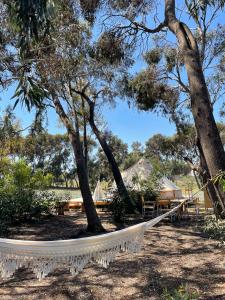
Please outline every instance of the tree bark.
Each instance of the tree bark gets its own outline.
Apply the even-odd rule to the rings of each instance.
[[[225,154],[223,146],[215,120],[213,115],[209,93],[206,84],[201,62],[200,55],[195,38],[186,24],[182,23],[176,18],[175,11],[175,0],[165,0],[165,20],[170,31],[174,33],[178,40],[179,46],[182,52],[188,77],[191,101],[191,107],[197,133],[208,171],[208,179],[213,178],[219,174],[220,172],[225,170]],[[221,216],[225,214],[224,205],[225,207],[225,198],[223,194],[219,189],[219,185],[216,187],[221,194],[222,208]]]
[[[206,161],[204,155],[203,151],[201,147],[200,141],[198,139],[197,144],[199,149],[200,159],[200,176],[202,180],[202,184],[203,186],[206,185],[206,189],[211,200],[213,204],[215,215],[218,217],[220,217],[223,210],[223,204],[219,192],[218,194],[217,186],[210,180],[210,176]]]
[[[107,158],[111,168],[113,175],[117,188],[120,198],[124,200],[127,205],[127,210],[130,212],[134,212],[136,211],[135,206],[135,204],[130,197],[125,185],[120,171],[118,165],[112,152],[105,138],[96,126],[94,118],[94,112],[95,104],[87,97],[84,98],[88,101],[89,109],[89,122],[91,127],[101,146]]]
[[[83,97],[82,98],[82,108],[83,112],[82,110],[83,118],[83,129],[84,127],[83,136],[83,144],[84,152],[85,164],[87,171],[88,174],[88,150],[87,133],[87,125],[86,116],[84,110],[85,112],[85,103]]]
[[[98,216],[93,200],[89,185],[89,183],[86,169],[84,156],[79,134],[79,129],[77,125],[75,131],[73,127],[60,102],[57,97],[53,96],[53,102],[57,112],[60,118],[67,130],[68,136],[72,146],[74,153],[77,166],[77,171],[81,193],[82,194],[83,202],[87,218],[88,225],[87,230],[93,232],[103,232],[105,231]]]

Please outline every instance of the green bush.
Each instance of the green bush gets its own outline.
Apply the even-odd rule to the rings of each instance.
[[[218,219],[214,216],[209,216],[204,219],[203,230],[210,238],[215,239],[219,241],[221,246],[225,246],[225,220]]]
[[[116,190],[113,194],[111,206],[110,204],[109,209],[111,210],[114,221],[119,222],[124,222],[124,221],[126,217],[130,212],[128,205],[129,202],[125,199],[121,199],[121,198]],[[140,191],[134,190],[128,190],[129,195],[135,204],[135,209],[140,213],[142,213],[142,198],[150,200],[156,200],[158,196],[158,192],[157,192],[151,188],[145,188],[147,189],[139,190]]]
[[[134,176],[132,179],[132,184],[133,188],[128,189],[129,196],[135,204],[135,210],[141,213],[142,211],[142,197],[146,200],[156,200],[159,195],[160,186],[160,182],[161,174],[157,171],[153,171],[151,175],[144,180],[140,180],[139,176]],[[113,219],[117,222],[124,222],[126,215],[130,213],[129,201],[125,197],[121,199],[117,191],[114,191],[112,199],[112,203],[109,207],[112,213]]]
[[[182,285],[172,291],[168,291],[168,289],[164,289],[162,296],[162,300],[194,300],[199,298],[199,294],[188,286],[189,285]]]
[[[142,200],[156,201],[156,200],[158,196],[158,192],[154,191],[156,190],[149,189],[145,189],[147,190],[138,191],[134,190],[130,190],[129,192],[130,196],[134,201],[136,205],[136,209],[141,213],[142,213],[142,207],[143,205]]]
[[[116,191],[114,191],[113,194],[112,201],[110,205],[109,204],[109,208],[112,214],[114,221],[119,223],[124,222],[127,210],[127,208],[126,201],[120,197],[118,192]]]
[[[34,212],[35,216],[40,215],[44,213],[47,214],[51,213],[56,212],[60,204],[61,206],[63,202],[65,203],[71,198],[69,194],[63,193],[63,194],[52,191],[42,190],[44,191],[37,191],[34,196],[34,198],[32,204],[32,211]]]
[[[9,162],[0,165],[0,232],[3,232],[7,229],[8,225],[13,223],[39,216],[43,213],[49,213],[50,209],[56,205],[61,199],[55,193],[46,191],[47,186],[51,183],[52,178],[51,174],[45,175],[40,169],[33,173],[30,166],[27,165],[24,161],[20,161],[13,163],[8,161]]]

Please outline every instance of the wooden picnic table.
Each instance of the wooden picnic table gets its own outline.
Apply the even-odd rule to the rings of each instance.
[[[83,200],[80,198],[76,198],[78,199],[72,199],[65,203],[64,204],[64,208],[65,210],[74,209],[82,209],[80,210],[84,211],[84,207]],[[106,199],[104,200],[99,200],[94,202],[95,206],[98,207],[103,207],[107,206],[111,203],[110,199]]]

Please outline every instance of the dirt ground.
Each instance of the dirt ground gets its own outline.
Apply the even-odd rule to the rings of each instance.
[[[155,300],[162,299],[162,293],[165,288],[171,290],[183,284],[187,285],[192,289],[197,291],[201,300],[225,300],[225,252],[217,246],[218,242],[207,239],[197,228],[195,220],[187,220],[172,224],[167,220],[146,232],[143,250],[139,254],[131,255],[123,253],[118,256],[115,262],[111,263],[107,270],[97,265],[89,265],[78,276],[72,276],[63,270],[58,270],[43,280],[39,281],[35,278],[32,272],[28,270],[19,270],[12,279],[0,282],[0,300],[32,300],[36,299],[45,300],[66,300],[70,299],[85,300],[137,300]],[[47,220],[43,220],[39,223],[29,224],[11,228],[9,237],[41,240],[64,238],[75,238],[83,235],[85,220],[84,216],[75,212],[72,216],[53,217]],[[109,222],[107,214],[101,213],[104,226],[109,230],[114,230],[116,226]]]

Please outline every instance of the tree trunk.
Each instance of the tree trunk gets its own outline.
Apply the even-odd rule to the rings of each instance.
[[[95,207],[90,189],[89,184],[88,178],[86,170],[85,161],[83,156],[81,144],[73,134],[69,134],[69,138],[71,142],[74,152],[76,159],[78,178],[84,206],[87,217],[88,225],[88,231],[95,232],[103,232],[104,230],[102,226]]]
[[[127,204],[127,208],[128,212],[132,212],[136,211],[134,202],[130,197],[125,185],[120,171],[118,165],[112,152],[105,138],[98,129],[95,123],[94,118],[94,104],[89,98],[88,102],[90,110],[89,121],[90,125],[100,144],[107,158],[110,165],[117,188],[120,198],[124,200]]]
[[[83,113],[82,111],[83,117],[83,125],[84,129],[83,134],[83,143],[84,153],[85,163],[87,171],[88,173],[88,150],[87,133],[87,125],[85,111],[85,103],[83,97],[82,98],[82,107]]]
[[[198,188],[199,190],[201,187],[198,176],[197,175],[195,170],[193,170],[194,177]]]
[[[209,172],[201,145],[199,141],[199,139],[197,143],[199,149],[200,159],[200,176],[202,180],[202,184],[203,186],[206,185],[206,188],[209,196],[213,204],[214,208],[215,215],[218,217],[220,217],[223,210],[223,203],[222,203],[220,195],[219,196],[217,188],[210,179],[210,175]]]
[[[225,154],[223,146],[213,114],[210,99],[203,72],[198,47],[196,41],[189,28],[183,23],[179,22],[175,14],[175,0],[165,0],[165,17],[168,27],[177,37],[180,49],[181,49],[188,77],[191,101],[191,107],[197,133],[208,170],[209,178],[213,178],[219,174],[220,172],[225,170]],[[219,184],[217,187],[219,192],[223,196],[221,197],[222,203],[222,209],[221,216],[225,214],[225,197],[219,189]]]
[[[53,97],[53,102],[55,106],[57,112],[60,118],[67,130],[68,136],[72,146],[74,153],[77,167],[77,171],[81,193],[82,194],[83,202],[87,218],[88,225],[87,230],[93,232],[103,232],[105,231],[98,216],[93,200],[92,195],[90,190],[88,178],[86,170],[85,161],[80,140],[78,127],[75,131],[69,119],[66,114],[59,100],[55,97]]]
[[[80,188],[79,183],[77,180],[77,178],[74,179],[76,183],[76,187],[79,188]]]

